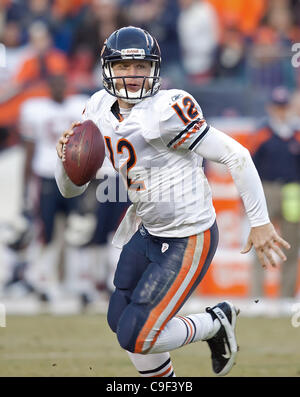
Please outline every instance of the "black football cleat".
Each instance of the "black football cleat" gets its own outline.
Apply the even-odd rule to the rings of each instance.
[[[205,310],[212,316],[213,320],[217,319],[221,322],[221,327],[214,337],[206,340],[211,351],[212,365],[213,370],[216,375],[221,376],[228,374],[235,362],[236,355],[238,350],[235,333],[236,318],[239,313],[239,309],[235,308],[233,304],[227,301],[224,301],[211,308],[209,307]]]

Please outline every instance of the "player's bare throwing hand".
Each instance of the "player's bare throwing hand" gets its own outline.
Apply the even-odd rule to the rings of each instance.
[[[256,227],[251,228],[249,236],[245,246],[241,252],[244,254],[250,251],[253,245],[262,266],[265,268],[269,265],[276,266],[276,261],[273,254],[277,254],[282,261],[286,261],[286,257],[284,253],[281,248],[290,249],[290,244],[278,235],[272,223],[269,223],[264,225]]]

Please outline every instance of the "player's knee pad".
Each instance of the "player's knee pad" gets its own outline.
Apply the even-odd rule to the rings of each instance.
[[[119,320],[122,314],[129,302],[129,291],[127,290],[116,289],[111,296],[107,315],[107,320],[109,325],[113,332],[117,333],[117,328]]]
[[[120,346],[124,349],[130,352],[134,353],[136,348],[136,342],[142,328],[146,320],[147,314],[140,306],[135,304],[131,303],[123,312],[118,324],[117,331],[117,336]],[[142,354],[145,352],[138,352]]]

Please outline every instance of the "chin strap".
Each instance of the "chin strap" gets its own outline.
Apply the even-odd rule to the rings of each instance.
[[[127,93],[128,99],[126,96],[126,92],[125,88],[123,88],[118,91],[116,90],[117,95],[118,95],[123,98],[121,99],[125,102],[131,104],[135,104],[141,102],[144,98],[147,93],[144,88],[143,91],[143,93],[141,98],[139,98],[141,96],[141,89],[136,92],[131,92],[127,91]],[[134,95],[133,99],[132,97],[131,99],[131,95]],[[135,97],[139,97],[137,98]]]

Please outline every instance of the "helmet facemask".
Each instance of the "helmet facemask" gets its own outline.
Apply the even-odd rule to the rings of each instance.
[[[160,71],[160,68],[157,61],[151,61],[151,70],[149,76],[140,75],[130,76],[115,76],[113,69],[113,61],[106,61],[103,66],[103,83],[106,90],[112,95],[130,104],[134,104],[138,103],[144,99],[152,96],[156,94],[160,88],[161,83],[161,79],[159,75]],[[143,79],[142,86],[138,91],[132,92],[127,89],[126,80],[129,78],[136,78]],[[123,88],[117,89],[116,84],[116,80],[123,80]],[[146,82],[148,82],[149,89],[145,90]],[[130,58],[135,60],[138,58]],[[123,60],[129,60],[127,58]]]

